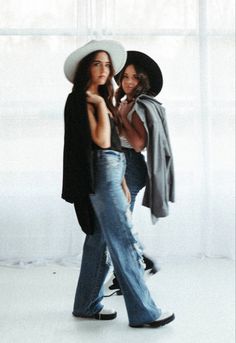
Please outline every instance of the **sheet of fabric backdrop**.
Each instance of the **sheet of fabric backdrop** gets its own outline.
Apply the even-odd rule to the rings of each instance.
[[[67,55],[78,46],[94,38],[116,39],[123,43],[126,49],[140,50],[149,54],[160,64],[164,78],[164,85],[158,99],[166,108],[175,164],[177,202],[170,206],[170,216],[160,220],[154,227],[151,223],[149,211],[140,205],[142,199],[140,194],[133,219],[148,254],[158,257],[207,256],[234,258],[234,47],[234,0],[174,0],[170,1],[114,0],[89,1],[77,0],[42,0],[38,2],[27,0],[0,0],[0,72],[0,148],[0,260],[4,263],[21,263],[71,259],[80,256],[84,237],[77,223],[72,205],[61,200],[63,134],[63,111],[66,98],[71,86],[63,74],[63,64]]]

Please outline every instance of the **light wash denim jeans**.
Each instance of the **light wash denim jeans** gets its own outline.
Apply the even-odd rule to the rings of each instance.
[[[137,242],[132,233],[132,226],[129,206],[121,186],[121,182],[124,175],[126,166],[124,153],[111,150],[97,150],[95,185],[95,194],[90,196],[92,204],[96,214],[97,220],[94,234],[86,237],[84,245],[81,269],[75,297],[74,308],[74,313],[81,316],[91,316],[99,311],[104,307],[101,303],[103,296],[103,284],[109,269],[107,254],[107,247],[124,297],[129,319],[129,323],[133,325],[138,325],[150,322],[158,319],[161,314],[161,310],[157,307],[151,297],[144,280],[144,270],[141,261],[141,255],[137,246]]]

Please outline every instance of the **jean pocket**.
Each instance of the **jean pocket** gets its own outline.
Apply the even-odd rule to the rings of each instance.
[[[103,171],[107,176],[108,174],[115,175],[121,170],[122,164],[121,156],[118,152],[110,150],[106,150],[107,151],[99,151],[99,152],[97,160],[97,166],[100,171],[100,169],[105,171]]]

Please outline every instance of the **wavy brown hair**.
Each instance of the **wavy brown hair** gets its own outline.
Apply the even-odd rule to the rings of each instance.
[[[116,118],[116,110],[113,104],[114,90],[112,82],[112,78],[114,75],[114,70],[111,59],[109,55],[106,51],[98,50],[91,53],[86,56],[79,62],[75,75],[73,82],[73,87],[72,91],[77,93],[81,96],[86,98],[86,92],[89,87],[91,80],[90,72],[90,68],[96,56],[100,52],[105,52],[108,56],[110,64],[110,73],[105,84],[98,87],[98,92],[100,96],[102,96],[108,108]]]
[[[149,79],[148,75],[145,70],[141,65],[131,63],[127,63],[123,68],[120,74],[120,76],[118,82],[119,87],[118,88],[115,93],[116,107],[118,107],[121,101],[121,100],[125,95],[125,93],[122,87],[122,82],[126,68],[130,65],[133,65],[139,82],[137,86],[134,91],[133,97],[136,98],[140,95],[142,94],[146,94],[154,97],[154,93],[151,91],[150,87],[151,88]]]

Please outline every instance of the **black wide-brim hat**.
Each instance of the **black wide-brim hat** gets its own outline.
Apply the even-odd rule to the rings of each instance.
[[[127,51],[127,59],[125,65],[121,71],[114,77],[117,83],[119,84],[120,77],[123,71],[128,65],[132,64],[141,66],[146,72],[149,78],[151,88],[150,89],[154,96],[158,95],[160,92],[162,88],[163,84],[163,80],[162,73],[159,66],[158,65],[153,59],[144,53],[143,53],[139,51]]]

